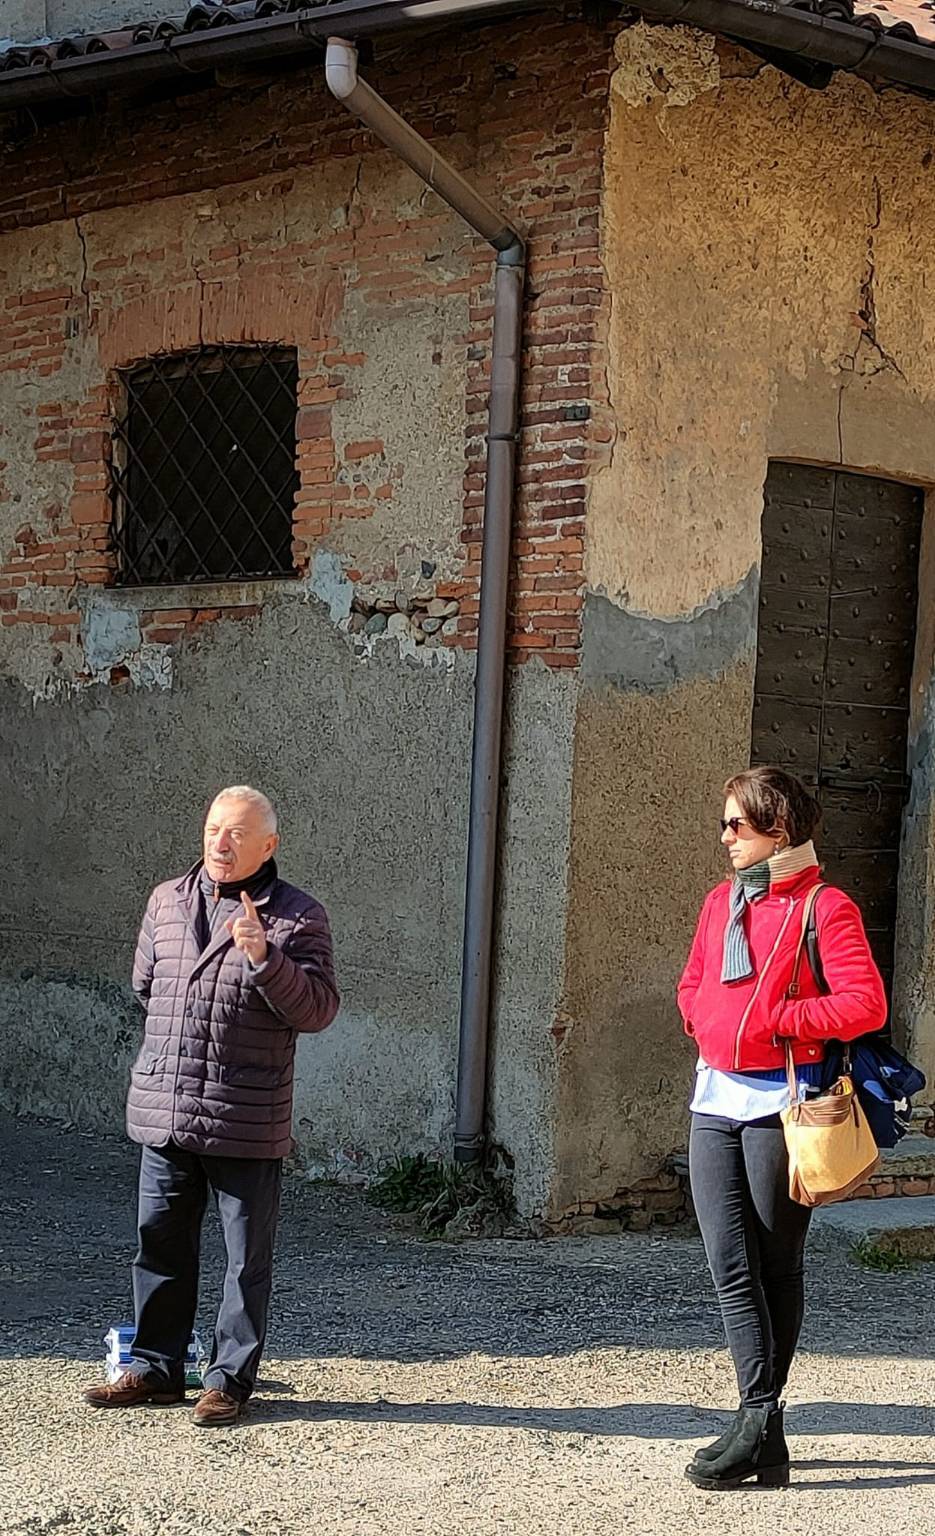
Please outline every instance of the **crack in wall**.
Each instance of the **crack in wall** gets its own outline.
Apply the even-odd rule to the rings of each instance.
[[[879,180],[875,175],[873,181],[875,205],[875,216],[868,232],[867,243],[867,266],[861,289],[861,305],[858,313],[864,325],[862,339],[867,340],[882,360],[882,366],[892,368],[905,382],[905,375],[893,357],[882,345],[877,336],[877,318],[874,287],[876,274],[874,248],[874,235],[880,226],[882,201]]]
[[[81,253],[82,266],[81,270],[80,291],[84,297],[86,321],[90,330],[92,320],[92,305],[89,284],[89,258],[86,234],[82,228],[80,216],[76,216],[74,222]]]
[[[356,227],[352,220],[352,213],[359,207],[361,199],[361,187],[363,171],[363,158],[359,157],[357,163],[355,174],[344,209],[345,219],[349,227]]]
[[[888,369],[893,371],[905,382],[906,376],[893,355],[886,350],[877,334],[878,321],[875,290],[876,278],[876,262],[874,236],[881,224],[882,195],[878,177],[874,175],[872,184],[873,190],[874,212],[867,231],[865,267],[859,290],[859,306],[856,313],[860,326],[858,340],[852,351],[843,355],[840,365],[848,371],[856,371],[862,347],[866,345],[879,361],[877,366],[869,366],[866,371],[872,376]]]
[[[873,212],[867,226],[865,264],[859,290],[859,301],[856,317],[859,327],[858,339],[852,350],[844,353],[839,360],[839,369],[846,374],[860,373],[871,378],[888,371],[895,373],[903,382],[908,382],[905,374],[894,356],[885,348],[878,335],[878,317],[876,303],[876,288],[877,268],[874,236],[881,226],[882,194],[879,178],[874,174],[872,181]],[[846,379],[841,382],[838,391],[836,428],[837,432],[839,462],[844,464],[844,400],[847,384]]]
[[[198,312],[198,339],[199,347],[204,347],[205,343],[204,328],[204,319],[206,288],[207,284],[201,273],[196,270],[195,274],[199,287]]]

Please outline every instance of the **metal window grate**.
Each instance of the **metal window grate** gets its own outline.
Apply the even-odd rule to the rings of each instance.
[[[296,466],[297,358],[294,349],[262,346],[212,347],[152,360],[122,374],[126,410],[114,429],[112,536],[118,585],[179,584],[295,575],[291,548],[294,499],[299,479]]]

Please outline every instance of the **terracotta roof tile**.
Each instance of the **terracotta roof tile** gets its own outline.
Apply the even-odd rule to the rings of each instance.
[[[893,35],[904,35],[912,40],[909,32],[903,33],[903,28],[910,28],[913,35],[919,42],[935,44],[935,0],[857,0],[855,7],[856,17],[863,23],[873,25],[877,23]]]
[[[892,37],[925,44],[935,44],[935,0],[788,0],[791,9],[796,9],[885,32]]]
[[[133,27],[83,36],[72,36],[56,41],[43,40],[33,45],[8,43],[5,48],[0,48],[0,71],[27,68],[47,68],[51,63],[91,54],[122,50],[135,46],[168,39],[180,33],[189,33],[261,19],[277,14],[316,8],[328,0],[198,0],[187,9],[168,16],[158,15]]]

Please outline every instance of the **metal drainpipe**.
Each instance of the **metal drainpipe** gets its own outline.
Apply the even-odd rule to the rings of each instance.
[[[484,1149],[491,975],[505,655],[507,593],[514,489],[521,360],[522,308],[526,257],[525,244],[515,228],[357,74],[357,50],[352,42],[329,37],[326,55],[326,80],[331,93],[428,184],[496,250],[478,640],[476,670],[454,1155],[459,1162],[478,1161]]]

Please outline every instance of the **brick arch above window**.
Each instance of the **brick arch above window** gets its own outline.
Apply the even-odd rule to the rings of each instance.
[[[98,343],[101,362],[108,371],[127,368],[140,359],[191,349],[200,345],[231,345],[271,343],[318,350],[334,333],[344,298],[344,273],[333,271],[313,274],[300,282],[272,273],[261,275],[253,273],[214,282],[196,282],[147,292],[114,307],[102,309],[97,317]]]

